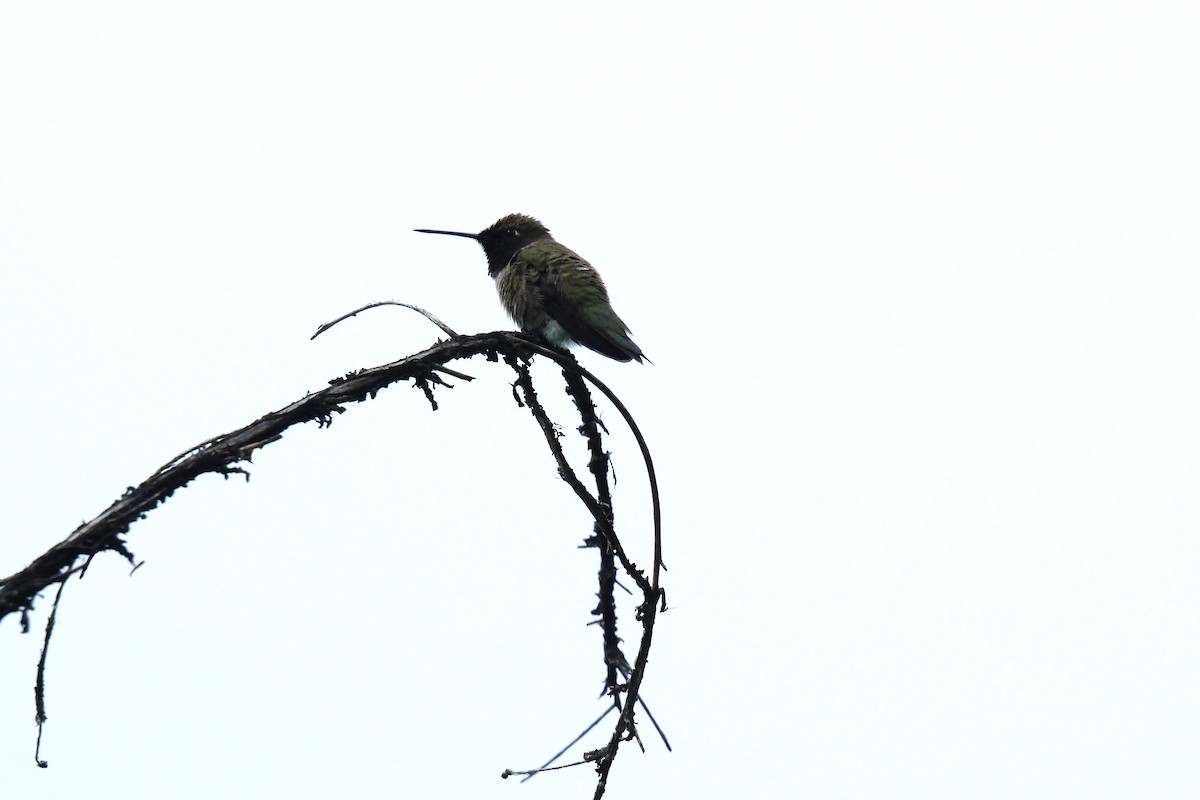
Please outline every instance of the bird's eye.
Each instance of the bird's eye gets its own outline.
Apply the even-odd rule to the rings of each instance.
[[[514,228],[510,228],[507,232],[510,237],[514,237],[514,238],[518,236],[518,231]]]

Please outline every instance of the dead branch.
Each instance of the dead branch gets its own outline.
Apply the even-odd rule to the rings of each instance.
[[[131,525],[201,474],[250,475],[238,464],[251,461],[253,452],[279,439],[292,425],[314,421],[324,428],[351,403],[363,402],[393,383],[410,380],[423,390],[435,411],[434,386],[446,385],[442,374],[469,381],[471,376],[444,366],[449,361],[483,355],[493,362],[501,357],[518,373],[513,396],[533,413],[545,435],[560,472],[593,517],[593,533],[584,542],[601,553],[599,605],[594,609],[603,632],[605,683],[612,706],[620,715],[606,746],[584,755],[583,763],[595,762],[600,776],[594,797],[603,796],[611,766],[621,742],[637,736],[634,714],[643,680],[656,613],[666,597],[658,582],[661,563],[661,514],[655,474],[646,441],[626,408],[610,390],[566,352],[546,347],[521,334],[506,331],[460,337],[427,312],[407,304],[389,302],[419,311],[453,337],[422,352],[389,364],[352,373],[329,382],[330,386],[271,413],[242,428],[207,441],[172,458],[138,486],[130,488],[102,514],[82,525],[19,572],[0,580],[0,619],[19,611],[23,630],[27,632],[35,598],[58,582],[60,589],[71,575],[84,572],[92,557],[110,550],[137,564],[124,539]],[[650,580],[627,556],[614,528],[611,493],[607,483],[609,460],[601,439],[600,424],[585,379],[606,394],[629,424],[642,451],[650,483],[654,533],[654,561]],[[568,391],[581,415],[580,433],[586,438],[590,455],[588,466],[597,490],[594,495],[585,487],[564,457],[557,430],[537,398],[528,366],[535,353],[551,359],[562,367]],[[617,584],[615,559],[643,593],[637,614],[643,632],[633,666],[621,652],[613,587]],[[37,708],[39,731],[45,719],[42,676],[55,614],[51,615],[38,673]],[[380,304],[372,304],[321,327],[318,334],[345,318]]]

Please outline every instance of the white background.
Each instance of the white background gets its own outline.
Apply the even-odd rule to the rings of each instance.
[[[473,242],[410,233],[417,226],[477,231],[512,210],[534,214],[597,267],[653,367],[580,354],[623,398],[646,429],[663,484],[670,612],[661,617],[645,693],[676,748],[623,749],[610,782],[610,797],[1013,798],[1194,797],[1200,794],[1200,588],[1199,272],[1197,266],[1200,16],[1196,5],[1089,2],[626,4],[506,3],[6,3],[0,6],[0,315],[3,361],[0,574],[15,572],[179,451],[259,417],[345,373],[426,348],[439,332],[411,312],[377,309],[309,342],[315,326],[367,301],[394,298],[423,305],[464,333],[509,327]],[[0,623],[0,779],[5,797],[591,797],[589,768],[502,783],[502,769],[535,767],[600,711],[600,634],[586,625],[594,598],[594,554],[575,548],[590,524],[557,473],[531,417],[512,403],[507,369],[478,360],[458,366],[478,379],[438,393],[439,412],[402,384],[336,418],[330,431],[304,425],[255,456],[250,483],[205,476],[131,529],[139,572],[109,553],[67,589],[50,655],[44,771],[35,768],[32,683],[49,597],[39,601],[29,636],[12,616]],[[619,525],[640,563],[649,564],[647,490],[634,446],[610,409]],[[541,392],[568,432],[574,427],[549,369]]]

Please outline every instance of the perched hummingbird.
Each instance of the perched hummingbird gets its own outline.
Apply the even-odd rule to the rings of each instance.
[[[415,232],[451,235],[474,239],[481,245],[487,258],[489,275],[495,280],[502,304],[522,331],[537,334],[558,347],[578,343],[617,361],[644,360],[643,351],[630,339],[628,328],[611,306],[605,286],[596,270],[583,258],[554,240],[547,228],[535,218],[521,214],[509,214],[478,234],[451,231],[419,229]]]

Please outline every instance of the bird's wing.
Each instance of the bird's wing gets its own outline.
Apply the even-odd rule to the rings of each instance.
[[[536,265],[537,285],[542,297],[547,314],[562,326],[574,341],[604,355],[619,361],[641,360],[642,352],[628,336],[628,328],[611,307],[606,289],[599,275],[587,261],[566,247],[539,248],[535,246],[529,256]],[[573,288],[571,297],[565,296],[558,288],[569,280]]]

